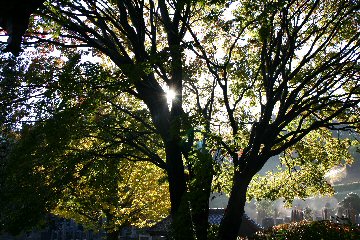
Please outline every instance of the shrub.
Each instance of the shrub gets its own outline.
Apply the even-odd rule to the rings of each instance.
[[[210,225],[208,231],[208,240],[217,240],[217,234],[219,229],[219,225]]]
[[[325,220],[323,221],[316,221],[312,222],[304,221],[295,223],[278,225],[268,230],[257,232],[253,238],[250,239],[257,240],[268,240],[272,239],[277,240],[315,240],[319,239],[328,240],[360,240],[360,227],[354,225],[348,224],[342,224],[334,223],[330,221]]]

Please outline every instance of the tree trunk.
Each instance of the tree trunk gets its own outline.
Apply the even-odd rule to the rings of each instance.
[[[233,185],[231,191],[231,193],[225,214],[221,222],[218,235],[219,240],[236,240],[240,229],[242,219],[244,212],[244,208],[246,201],[246,196],[247,188],[253,176],[253,174],[235,171],[233,181]]]
[[[195,162],[193,166],[193,172],[194,176],[190,176],[191,181],[190,186],[192,218],[195,230],[197,240],[206,240],[207,238],[208,223],[209,207],[209,200],[211,189],[211,185],[213,177],[213,167],[212,163],[213,161],[211,155],[207,152],[198,152],[196,156]]]
[[[106,231],[106,240],[118,240],[120,234],[120,230],[116,230],[115,227],[116,225],[114,221],[114,216],[110,213],[109,209],[103,209],[104,212],[106,217],[106,222],[107,222],[105,226],[103,226],[105,231]]]
[[[109,240],[117,240],[119,239],[120,231],[118,230],[114,230],[116,231],[107,232],[106,239]]]
[[[190,210],[189,200],[186,193],[186,181],[184,172],[184,168],[180,146],[176,142],[166,143],[166,155],[168,170],[170,199],[171,201],[172,231],[173,239],[179,239],[190,240],[194,239],[194,236],[191,219]]]

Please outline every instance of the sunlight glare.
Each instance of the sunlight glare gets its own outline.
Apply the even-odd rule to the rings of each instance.
[[[170,89],[166,92],[166,94],[167,102],[169,103],[173,102],[172,101],[176,96],[176,94],[174,90]]]

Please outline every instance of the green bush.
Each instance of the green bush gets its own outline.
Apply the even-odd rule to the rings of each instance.
[[[268,240],[272,239],[279,240],[315,240],[319,239],[328,240],[360,240],[360,227],[348,224],[340,224],[323,220],[325,221],[316,221],[312,222],[304,221],[295,223],[278,225],[268,230],[257,232],[255,236],[250,239],[257,240]]]
[[[208,240],[217,240],[217,234],[219,229],[219,225],[210,225],[208,229]]]

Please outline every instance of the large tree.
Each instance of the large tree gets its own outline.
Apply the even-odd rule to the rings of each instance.
[[[182,1],[176,2],[173,7],[164,1],[155,2],[135,1],[60,1],[52,4],[44,11],[44,19],[50,19],[57,25],[64,27],[60,32],[60,38],[51,38],[51,42],[66,46],[69,38],[75,44],[82,43],[94,48],[108,56],[121,72],[119,82],[128,87],[121,90],[143,101],[151,115],[153,125],[162,140],[166,156],[164,160],[157,157],[155,163],[167,170],[170,191],[171,209],[174,225],[174,234],[179,238],[193,238],[193,233],[191,220],[195,221],[196,234],[201,238],[206,238],[206,233],[208,204],[207,199],[210,192],[211,176],[211,164],[198,162],[210,169],[201,171],[210,174],[203,179],[193,180],[193,191],[199,195],[203,192],[203,201],[197,201],[197,197],[185,196],[187,191],[186,175],[184,166],[183,157],[188,158],[192,143],[182,138],[183,132],[189,131],[193,128],[190,124],[183,109],[183,88],[184,70],[183,57],[184,47],[182,41],[186,32],[193,3]],[[176,96],[169,107],[165,97],[164,85],[175,92]],[[192,199],[199,204],[193,204],[196,214],[191,218],[189,203]],[[199,167],[190,167],[190,180]],[[212,159],[207,153],[207,162]]]
[[[223,220],[219,233],[221,239],[235,239],[239,223],[235,220],[242,216],[246,190],[252,178],[263,166],[268,159],[283,152],[297,143],[312,131],[322,128],[333,129],[352,126],[359,123],[351,119],[358,112],[359,94],[359,4],[351,1],[336,1],[328,3],[317,1],[287,1],[271,2],[253,2],[247,5],[247,9],[253,11],[259,11],[259,17],[253,15],[249,18],[256,23],[249,32],[255,34],[253,49],[245,49],[237,55],[240,61],[233,62],[235,67],[225,65],[223,78],[219,78],[218,82],[222,89],[225,107],[232,131],[232,135],[235,141],[235,148],[226,143],[224,145],[233,157],[235,169],[233,177],[233,183],[227,211]],[[237,112],[246,99],[246,94],[254,94],[250,104],[258,107],[259,113],[251,118],[251,128],[247,137],[240,133],[244,130],[239,128],[239,124],[248,122],[247,118],[243,118]],[[231,80],[232,70],[240,67],[250,59],[254,62],[237,82]],[[229,85],[239,91],[232,91],[233,96],[228,95]],[[238,155],[236,150],[242,147],[242,154]]]
[[[301,1],[236,1],[224,4],[220,1],[147,1],[137,0],[109,1],[103,0],[67,1],[48,2],[43,13],[43,21],[38,21],[33,29],[44,32],[37,37],[43,42],[48,42],[62,47],[87,46],[108,57],[112,62],[113,70],[119,74],[114,80],[121,86],[118,90],[143,102],[153,121],[149,126],[160,136],[165,154],[165,159],[141,149],[151,156],[150,161],[166,170],[168,177],[175,239],[192,239],[194,230],[198,239],[206,239],[207,213],[213,163],[205,148],[213,143],[222,148],[232,159],[234,167],[229,203],[219,231],[219,239],[235,239],[241,223],[249,183],[270,157],[285,152],[313,131],[323,129],[358,128],[358,116],[359,93],[359,2],[350,0],[324,1],[315,0]],[[199,149],[192,148],[195,129],[202,130],[203,146]],[[176,93],[170,105],[164,97],[167,87]],[[227,16],[230,8],[234,10],[233,15]]]

